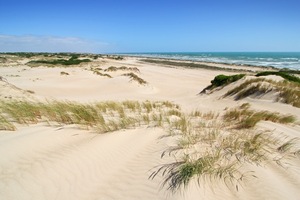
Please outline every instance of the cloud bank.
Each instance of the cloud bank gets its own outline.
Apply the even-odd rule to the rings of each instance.
[[[109,44],[95,41],[88,40],[76,37],[68,37],[46,36],[24,35],[20,36],[12,35],[0,35],[0,52],[70,52],[93,53],[99,53],[104,52],[109,50],[110,46]]]

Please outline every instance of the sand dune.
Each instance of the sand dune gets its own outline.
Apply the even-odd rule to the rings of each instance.
[[[160,173],[153,179],[148,178],[159,166],[176,161],[181,155],[161,156],[164,151],[177,144],[181,137],[177,135],[170,136],[169,130],[152,126],[143,126],[126,130],[121,130],[105,134],[99,134],[95,129],[83,130],[75,125],[50,125],[44,122],[27,126],[16,124],[17,131],[0,131],[0,199],[10,200],[45,199],[103,200],[114,199],[224,199],[299,199],[300,193],[300,158],[292,158],[285,167],[280,167],[272,162],[261,166],[247,165],[246,171],[254,171],[257,178],[247,178],[237,191],[234,185],[228,187],[222,181],[211,183],[203,182],[197,183],[196,179],[191,181],[189,185],[174,193],[161,185],[164,178]],[[206,87],[215,76],[221,73],[229,75],[234,73],[203,69],[191,69],[167,67],[140,62],[138,58],[127,58],[121,61],[104,59],[79,67],[58,67],[54,68],[42,67],[32,68],[25,66],[1,67],[1,75],[7,81],[0,81],[0,98],[5,101],[16,100],[44,101],[49,99],[60,100],[67,100],[86,103],[111,100],[118,101],[130,100],[147,101],[165,100],[178,104],[184,114],[193,111],[224,113],[224,109],[229,109],[245,103],[250,103],[252,108],[258,110],[267,110],[284,114],[292,114],[299,119],[300,115],[299,109],[288,105],[270,100],[249,98],[237,102],[232,98],[219,98],[227,91],[246,80],[237,82],[209,95],[199,95],[200,91]],[[122,75],[124,72],[110,72],[111,78],[99,76],[93,73],[92,68],[100,67],[105,69],[111,66],[122,67],[120,66],[136,67],[141,71],[137,75],[147,81],[147,85],[141,85]],[[261,122],[257,125],[256,130],[271,130],[274,135],[286,135],[292,137],[299,137],[300,127],[297,123],[288,125],[279,124],[271,122]],[[61,75],[62,70],[70,75]]]

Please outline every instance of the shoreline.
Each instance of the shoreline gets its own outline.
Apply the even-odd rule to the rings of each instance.
[[[300,68],[300,63],[297,63],[300,58],[298,54],[300,52],[179,52],[180,53],[173,52],[175,53],[151,53],[133,54],[135,53],[130,54],[122,53],[117,55],[126,56],[143,57],[147,58],[160,59],[175,60],[188,61],[200,63],[219,64],[238,66],[261,67],[278,69],[282,69],[299,70]],[[199,61],[197,53],[200,55],[203,53],[206,54],[225,54],[214,57],[205,57],[208,58],[217,59],[217,60],[200,60],[202,59],[201,55]],[[231,53],[236,54],[240,54],[237,58],[225,57]],[[285,61],[291,59],[297,62],[292,64]],[[296,53],[296,55],[290,55],[286,57],[285,53],[292,53],[290,54]],[[277,57],[276,58],[276,53],[283,54],[282,57]],[[256,53],[255,57],[251,56],[251,53]],[[226,61],[222,60],[222,59],[226,58]],[[221,59],[219,62],[218,59],[219,57]],[[248,58],[245,61],[244,58]],[[263,54],[268,54],[266,55]]]
[[[253,65],[249,64],[236,64],[238,63],[232,64],[234,63],[218,62],[200,61],[189,59],[184,59],[168,58],[149,56],[144,56],[146,55],[141,56],[125,54],[109,54],[112,55],[119,56],[136,58],[147,59],[163,60],[170,61],[187,62],[191,62],[205,65],[210,66],[214,66],[218,65],[228,67],[232,66],[235,67],[246,67],[262,69],[268,69],[279,70],[286,69],[273,66]],[[295,69],[291,69],[287,68],[287,69],[291,70],[300,71],[300,70]]]

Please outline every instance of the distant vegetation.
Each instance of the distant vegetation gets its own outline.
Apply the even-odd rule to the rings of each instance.
[[[34,53],[20,52],[12,52],[14,53],[9,52],[8,53],[4,53],[2,54],[12,55],[20,57],[30,58],[37,55],[45,55],[45,53]]]
[[[40,53],[32,52],[8,52],[4,53],[0,53],[0,55],[8,55],[15,56],[23,58],[30,58],[39,56],[48,57],[66,58],[71,57],[78,57],[76,58],[83,57],[88,57],[92,59],[104,58],[102,57],[105,55],[99,54],[94,54],[76,53],[56,53],[38,52]]]
[[[241,72],[251,72],[251,70],[249,69],[237,69],[233,67],[229,68],[230,67],[224,68],[226,67],[221,67],[206,65],[201,63],[193,62],[189,62],[175,61],[159,59],[141,59],[141,61],[155,64],[159,64],[172,66],[196,68],[199,68],[213,70],[218,70],[227,71],[234,72],[232,71]]]
[[[67,60],[63,59],[51,60],[34,60],[27,63],[30,64],[30,63],[37,64],[42,64],[59,65],[77,65],[84,62],[91,62],[91,60],[89,59],[78,59],[78,55],[73,55]]]
[[[103,71],[111,72],[122,71],[129,71],[138,72],[138,73],[140,72],[138,68],[134,67],[125,67],[127,66],[117,67],[112,66],[110,67],[109,67]]]
[[[118,60],[122,60],[125,58],[121,56],[110,55],[105,56],[110,59]]]

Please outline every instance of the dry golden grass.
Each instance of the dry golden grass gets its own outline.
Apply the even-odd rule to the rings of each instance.
[[[0,108],[1,112],[0,121],[0,129],[9,130],[15,130],[14,123],[29,124],[43,122],[63,124],[75,124],[87,129],[91,128],[101,133],[106,133],[123,129],[129,129],[141,126],[161,127],[169,131],[170,135],[180,135],[177,145],[163,152],[162,157],[168,154],[177,156],[175,162],[163,165],[158,168],[151,174],[150,178],[155,178],[158,174],[162,173],[165,178],[163,184],[171,190],[176,191],[184,186],[187,186],[191,180],[198,179],[199,186],[207,182],[211,183],[216,181],[225,182],[229,187],[234,186],[237,190],[244,178],[250,176],[256,175],[244,170],[246,164],[257,166],[272,162],[284,166],[284,163],[295,157],[299,154],[300,150],[296,147],[299,143],[297,138],[289,138],[283,135],[279,138],[270,132],[251,129],[252,125],[250,126],[241,125],[246,117],[253,116],[255,124],[260,120],[268,120],[280,123],[289,123],[294,121],[294,118],[290,116],[281,116],[276,113],[250,111],[250,104],[244,104],[236,110],[228,110],[225,114],[223,119],[216,113],[203,113],[196,111],[188,115],[184,113],[180,110],[179,106],[167,101],[161,102],[157,102],[143,101],[145,102],[132,101],[116,102],[112,101],[100,102],[92,104],[82,104],[74,102],[68,102],[54,101],[46,103],[23,102],[17,101],[0,101]],[[232,129],[233,124],[243,126],[243,129]]]
[[[130,77],[131,81],[135,81],[141,85],[145,85],[148,83],[146,81],[135,74],[131,72],[131,73],[122,74],[124,75],[122,76],[126,76]]]
[[[276,101],[292,105],[292,106],[300,108],[300,84],[298,83],[293,82],[285,81],[278,82],[267,79],[261,78],[253,78],[255,79],[248,80],[233,89],[228,91],[223,97],[232,96],[237,100],[239,100],[252,95],[258,96],[266,94],[272,91],[274,91],[278,93],[278,97],[277,97]]]
[[[176,161],[159,167],[149,176],[154,179],[158,174],[162,174],[165,178],[162,185],[174,192],[188,185],[191,180],[197,180],[200,186],[207,185],[213,185],[212,183],[218,182],[225,183],[228,187],[237,189],[238,190],[244,179],[248,177],[255,177],[255,173],[244,170],[247,164],[255,166],[260,166],[272,162],[282,166],[291,159],[296,158],[300,150],[296,147],[299,143],[298,138],[289,138],[283,135],[279,138],[269,131],[258,131],[252,128],[259,120],[268,120],[279,123],[291,123],[296,119],[292,116],[282,116],[278,113],[262,112],[253,111],[249,109],[250,104],[244,104],[239,108],[227,111],[223,117],[224,121],[219,118],[218,114],[211,113],[205,114],[198,111],[192,112],[189,116],[179,117],[174,121],[170,122],[170,131],[174,133],[181,133],[182,137],[176,146],[171,147],[164,152],[161,156],[169,155],[176,156]],[[247,116],[253,116],[255,122],[244,122]],[[232,129],[232,125],[234,125],[237,129]]]

